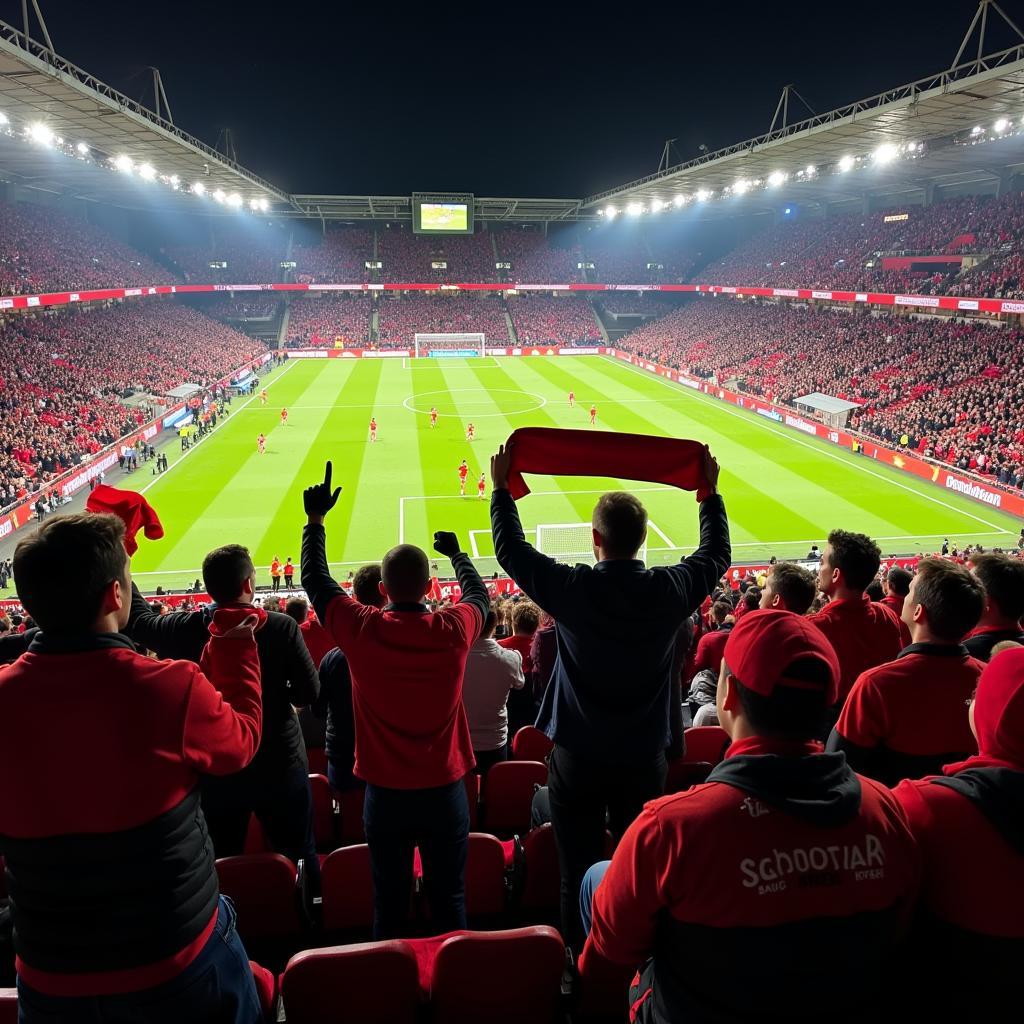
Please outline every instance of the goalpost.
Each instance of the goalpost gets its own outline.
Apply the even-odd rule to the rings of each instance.
[[[415,337],[415,357],[452,358],[481,357],[486,355],[485,335],[481,333],[422,333],[416,332]]]
[[[536,549],[554,559],[561,562],[595,564],[595,559],[592,543],[592,527],[590,523],[578,523],[576,524],[538,524],[536,530]],[[647,557],[647,540],[646,535],[644,541],[636,557],[645,561]]]

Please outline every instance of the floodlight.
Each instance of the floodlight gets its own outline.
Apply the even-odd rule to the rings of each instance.
[[[683,195],[676,195],[673,200],[675,207],[681,207],[687,202],[687,197]]]
[[[173,188],[177,189],[180,184],[180,179],[178,175],[174,174],[167,179]]]
[[[222,189],[216,189],[212,195],[213,199],[219,203],[223,203],[226,199],[226,195]]]
[[[768,178],[768,184],[773,187],[776,187],[784,183],[787,179],[787,175],[780,171],[774,171]]]
[[[114,161],[114,166],[120,171],[126,173],[131,173],[133,167],[133,163],[131,159],[125,155],[119,155]]]
[[[838,163],[839,170],[843,172],[850,170],[854,165],[854,157],[847,155],[841,158]]]
[[[4,113],[0,111],[0,126],[9,124],[9,120],[8,116]]]
[[[786,207],[784,211],[785,214],[787,215],[791,214],[791,207]]]
[[[1009,126],[1009,121],[1005,118],[999,118],[994,125],[994,130],[998,133],[1005,132]]]
[[[651,203],[651,208],[652,212],[660,212],[666,204],[659,198],[654,198]]]
[[[739,194],[745,193],[750,187],[751,183],[745,179],[739,179],[733,186],[733,191]]]
[[[975,136],[980,134],[985,130],[980,126],[974,126],[971,130],[971,135]]]
[[[77,152],[81,155],[84,156],[88,155],[89,151],[89,148],[87,144],[83,142],[79,142],[76,147]]]
[[[201,182],[195,182],[192,187],[192,192],[197,195],[201,196],[205,194],[206,190],[205,185]]]
[[[816,168],[813,164],[809,165],[805,168],[805,174],[808,176],[813,176],[816,172]]]
[[[261,197],[257,202],[258,207],[261,212],[265,212],[269,210],[269,202],[266,197]]]
[[[881,144],[874,152],[873,157],[878,164],[885,164],[890,162],[898,157],[898,150],[896,146],[889,143]]]
[[[613,219],[617,215],[618,211],[616,207],[612,205],[608,205],[605,209],[605,214],[609,219]]]
[[[237,193],[233,193],[227,197],[227,204],[232,207],[236,208],[241,206],[243,201],[241,196]]]
[[[699,189],[696,194],[697,200],[702,202],[705,201],[711,197],[712,193],[711,191],[704,189]]]
[[[627,213],[632,216],[639,216],[643,211],[643,207],[641,203],[637,202],[630,202],[627,207]]]
[[[33,141],[41,145],[48,146],[52,144],[55,136],[52,130],[46,125],[41,122],[34,122],[28,126],[28,134]]]
[[[152,165],[145,163],[138,167],[138,173],[143,180],[152,181],[156,176],[156,172]]]

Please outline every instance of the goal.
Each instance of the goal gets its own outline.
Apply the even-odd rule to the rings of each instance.
[[[447,357],[480,357],[486,355],[484,333],[415,333],[415,356],[440,358]]]
[[[595,560],[592,543],[592,527],[590,523],[577,523],[575,524],[538,524],[536,532],[536,549],[554,559],[562,562],[594,564]],[[646,561],[647,556],[647,541],[646,536],[636,558]]]

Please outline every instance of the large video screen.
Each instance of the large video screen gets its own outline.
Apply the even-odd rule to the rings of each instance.
[[[473,234],[473,195],[438,195],[417,193],[412,196],[413,216],[413,229],[415,233],[430,234]]]

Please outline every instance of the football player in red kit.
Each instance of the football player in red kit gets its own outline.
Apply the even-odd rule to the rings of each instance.
[[[574,391],[570,391],[568,395],[568,403],[570,408],[574,407],[575,397]]]
[[[436,423],[438,418],[438,413],[436,407],[432,407],[430,411],[430,416],[431,428],[436,427]]]
[[[597,413],[596,405],[592,405],[590,409],[590,424],[593,425],[596,423],[596,419]]]
[[[376,421],[374,417],[372,417],[369,425],[370,437],[371,442],[376,442],[377,426]]]
[[[473,423],[468,423],[466,430],[466,437],[467,441],[473,441],[475,436],[475,428]]]
[[[485,497],[485,493],[486,483],[485,474],[481,473],[478,483],[478,496],[482,501]]]
[[[466,482],[468,474],[468,466],[466,460],[463,460],[458,470],[458,472],[460,483],[460,493],[463,497],[465,493]]]
[[[258,453],[262,455],[265,451],[266,440],[265,435],[261,433],[258,437],[257,442],[258,449]]]
[[[282,425],[286,423],[288,418],[288,411],[286,407],[282,408],[280,416]]]

